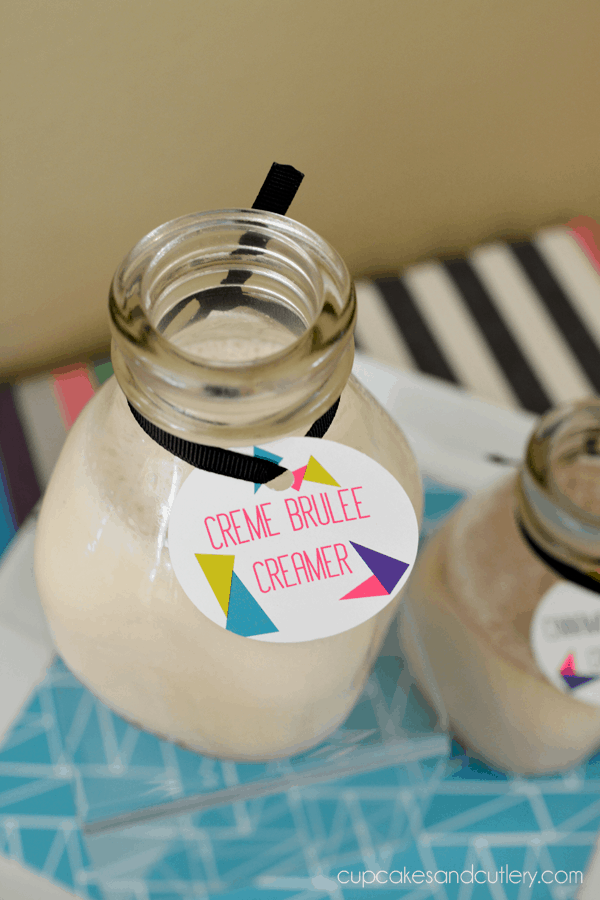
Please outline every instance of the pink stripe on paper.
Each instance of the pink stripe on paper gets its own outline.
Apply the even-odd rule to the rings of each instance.
[[[580,216],[571,220],[568,224],[572,232],[575,239],[586,254],[598,272],[600,273],[600,225],[590,217],[586,216]]]
[[[95,392],[88,368],[82,364],[77,364],[57,369],[52,372],[54,393],[66,428],[70,428],[83,408],[93,396]]]

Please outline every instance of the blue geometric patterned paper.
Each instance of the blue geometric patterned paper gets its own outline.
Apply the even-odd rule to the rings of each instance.
[[[264,876],[303,881],[314,876],[307,857],[307,845],[319,846],[318,857],[344,860],[361,852],[357,835],[368,817],[369,844],[401,842],[409,827],[406,805],[395,796],[400,789],[411,788],[415,809],[423,810],[436,764],[440,777],[446,764],[435,757],[392,768],[386,768],[282,792],[277,783],[294,771],[340,775],[348,761],[362,760],[361,753],[381,749],[382,712],[386,694],[394,700],[386,709],[384,721],[419,735],[434,723],[433,713],[420,702],[407,672],[399,673],[397,657],[381,657],[364,697],[334,738],[295,758],[267,764],[241,764],[204,758],[134,728],[107,709],[56,659],[0,750],[0,822],[4,839],[2,852],[40,871],[85,897],[122,898],[154,897],[153,886],[181,898],[191,878],[196,890],[219,892],[238,883],[242,885]],[[86,839],[82,835],[82,820],[120,813],[204,793],[209,799],[220,791],[243,790],[272,780],[279,793],[237,802]],[[382,791],[388,802],[380,806]]]
[[[331,740],[294,759],[268,764],[242,764],[203,758],[131,727],[94,698],[57,659],[0,748],[0,853],[20,861],[81,897],[93,900],[195,900],[218,897],[222,900],[305,900],[388,897],[424,900],[564,900],[575,897],[577,885],[549,886],[535,884],[532,890],[508,884],[481,887],[384,885],[371,890],[336,881],[339,870],[458,870],[475,868],[530,870],[584,870],[600,826],[600,754],[574,771],[553,777],[524,778],[495,771],[453,744],[450,759],[432,758],[335,777],[348,762],[377,751],[386,729],[421,739],[435,728],[435,718],[397,657],[383,652],[363,697],[341,730]],[[107,815],[116,815],[196,795],[213,799],[221,791],[238,793],[235,801],[84,838],[82,824]],[[439,521],[461,496],[426,480],[426,531]],[[286,773],[328,771],[331,779],[244,799],[243,792],[265,784],[285,786]]]

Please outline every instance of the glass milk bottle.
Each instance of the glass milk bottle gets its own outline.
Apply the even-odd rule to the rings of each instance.
[[[542,773],[572,766],[600,746],[600,401],[593,399],[557,409],[542,418],[529,441],[526,457],[518,472],[464,502],[426,546],[413,574],[402,616],[401,633],[410,666],[426,693],[444,710],[460,740],[495,765],[519,772]],[[426,648],[428,661],[416,647]]]
[[[47,491],[38,523],[35,564],[38,587],[56,645],[66,664],[97,696],[130,722],[204,754],[251,760],[293,754],[319,742],[342,722],[358,698],[394,613],[416,552],[422,493],[416,463],[399,428],[351,374],[356,300],[351,280],[342,259],[323,239],[299,223],[275,213],[239,209],[195,214],[166,223],[141,240],[119,267],[109,292],[114,376],[96,393],[71,430]]]

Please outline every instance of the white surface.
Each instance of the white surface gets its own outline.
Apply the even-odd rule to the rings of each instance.
[[[600,893],[600,838],[596,841],[596,845],[585,872],[582,886],[576,896],[576,900],[597,900]]]
[[[17,863],[0,856],[0,900],[72,900],[77,896],[51,883],[40,875],[25,869]]]
[[[33,688],[43,677],[54,652],[35,585],[33,574],[33,548],[35,532],[35,522],[31,518],[23,526],[13,540],[4,557],[0,571],[0,685],[0,740],[2,738]]]
[[[529,435],[536,421],[535,415],[522,411],[508,410],[475,398],[464,391],[425,375],[402,372],[357,353],[353,372],[388,411],[403,429],[412,447],[422,472],[453,486],[469,491],[474,491],[492,482],[506,471],[506,466],[495,464],[486,459],[490,455],[498,455],[518,463],[523,455]]]
[[[521,458],[530,432],[535,422],[535,416],[496,407],[427,376],[400,372],[391,366],[357,355],[354,371],[357,376],[399,423],[407,435],[423,472],[448,484],[471,492],[491,482],[506,471],[506,466],[491,463],[485,458],[492,453],[517,461]],[[4,555],[0,571],[0,740],[29,694],[43,677],[54,652],[33,579],[32,565],[35,525],[32,520],[23,526]],[[73,895],[13,862],[0,857],[0,900],[72,900]],[[596,900],[600,881],[600,852],[596,850],[577,900]]]

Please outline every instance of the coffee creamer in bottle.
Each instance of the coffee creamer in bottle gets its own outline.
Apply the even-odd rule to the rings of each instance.
[[[402,616],[402,640],[412,671],[463,742],[495,765],[519,772],[542,773],[572,766],[600,746],[600,400],[592,399],[557,409],[541,419],[529,442],[525,460],[518,472],[466,500],[426,545],[412,576]]]
[[[157,228],[136,245],[116,272],[110,294],[113,376],[90,402],[72,428],[47,490],[38,524],[35,567],[39,590],[57,649],[70,669],[112,709],[139,726],[205,754],[252,760],[294,754],[319,742],[342,722],[359,696],[397,605],[416,554],[422,492],[415,460],[399,428],[351,374],[356,300],[351,279],[341,257],[315,232],[285,216],[286,205],[268,180],[254,208],[208,212],[182,217]],[[280,180],[294,174],[292,167],[273,167]]]

